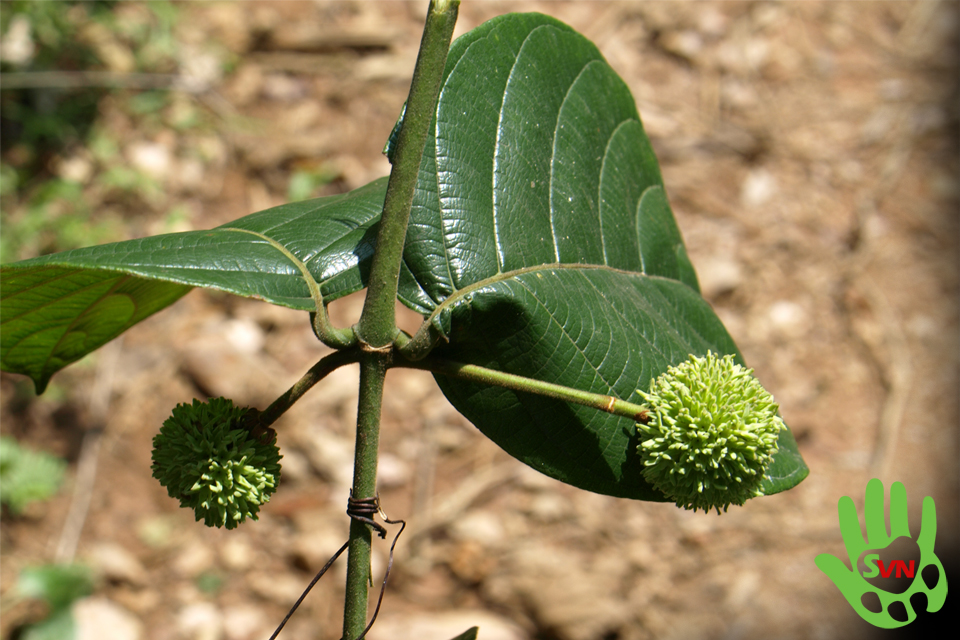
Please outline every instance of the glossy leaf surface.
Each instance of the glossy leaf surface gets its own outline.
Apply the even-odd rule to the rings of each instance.
[[[294,261],[270,241],[280,245],[309,270],[327,301],[362,289],[385,193],[386,179],[381,179],[348,194],[288,204],[253,214],[212,230],[177,233],[79,249],[2,266],[0,321],[0,360],[3,370],[30,375],[40,393],[55,372],[91,352],[150,315],[173,303],[194,287],[212,288],[297,309],[311,310],[315,307],[302,273]]]
[[[401,297],[415,308],[431,310],[430,320],[450,342],[437,352],[450,359],[638,402],[637,388],[647,389],[650,379],[695,353],[740,354],[715,314],[699,295],[697,279],[665,195],[658,164],[628,88],[589,41],[552,18],[534,13],[495,18],[458,40],[451,49],[433,132],[424,155],[404,260],[416,281],[401,289]],[[449,400],[489,437],[515,457],[559,480],[596,492],[640,499],[664,499],[644,481],[632,421],[538,396],[436,376]],[[807,473],[788,431],[763,490],[769,494],[791,487]]]
[[[634,401],[636,389],[692,353],[739,353],[714,313],[699,295],[698,282],[664,191],[658,164],[629,90],[590,42],[559,21],[537,14],[514,14],[491,20],[457,40],[451,47],[432,131],[423,155],[400,278],[399,299],[425,316],[447,340],[438,353],[448,358]],[[3,267],[2,368],[31,375],[41,390],[54,372],[185,294],[193,286],[210,287],[298,309],[315,308],[300,268],[306,268],[328,300],[363,288],[385,190],[384,179],[346,195],[287,205],[251,215],[214,230],[167,235],[63,253]],[[440,386],[454,405],[506,451],[549,475],[593,491],[632,498],[663,499],[642,480],[632,421],[551,400],[439,377]],[[808,473],[791,434],[785,431],[763,490],[770,494],[794,486]]]
[[[451,343],[437,350],[440,355],[502,371],[641,403],[635,390],[648,388],[651,379],[693,354],[732,353],[743,364],[737,348],[709,305],[689,287],[675,280],[606,268],[571,266],[527,269],[492,279],[450,297],[435,314],[448,316]],[[451,402],[487,435],[515,457],[543,473],[579,487],[604,494],[641,499],[663,499],[643,479],[636,432],[632,420],[534,395],[437,376],[438,383]],[[762,490],[773,494],[795,485],[807,473],[789,431],[783,431],[779,449]]]

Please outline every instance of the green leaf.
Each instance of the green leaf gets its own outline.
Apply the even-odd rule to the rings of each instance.
[[[401,289],[401,298],[432,308],[461,288],[511,270],[551,263],[602,265],[678,279],[697,289],[696,277],[664,194],[659,167],[628,88],[605,61],[594,45],[559,21],[539,14],[510,14],[487,22],[454,43],[448,58],[447,75],[441,90],[433,137],[427,142],[408,232],[405,260],[416,280]]]
[[[439,356],[642,404],[636,389],[648,389],[651,380],[694,354],[729,353],[743,363],[736,346],[708,304],[688,286],[671,279],[610,269],[569,265],[528,269],[494,278],[450,297],[433,316],[450,316],[445,323],[452,327],[450,344],[437,349]],[[633,420],[538,396],[436,376],[444,395],[477,427],[514,457],[553,478],[595,492],[634,499],[663,500],[663,496],[645,482],[637,449],[639,441]],[[767,495],[795,486],[808,473],[789,430],[781,432],[779,448],[761,490]]]
[[[318,283],[326,302],[365,287],[365,272],[371,256],[387,179],[382,179],[347,194],[289,204],[253,214],[212,230],[169,234],[69,251],[5,265],[0,270],[0,330],[0,367],[6,371],[25,374],[33,378],[39,394],[55,372],[96,349],[150,315],[172,304],[194,287],[212,288],[297,309],[314,310],[314,303],[299,266],[276,245],[281,246],[303,265]]]
[[[48,564],[24,569],[20,574],[17,584],[18,595],[27,598],[43,600],[55,611],[65,608],[74,601],[92,593],[94,585],[92,575],[88,567],[81,565]]]
[[[713,312],[700,296],[697,279],[666,197],[658,164],[629,90],[590,42],[559,21],[539,14],[512,14],[489,21],[455,41],[450,50],[432,132],[423,155],[400,278],[399,299],[424,315],[450,341],[442,350],[449,358],[624,398],[691,353],[739,353]],[[175,234],[67,252],[3,267],[0,360],[3,369],[29,374],[41,390],[56,371],[183,295],[192,286],[210,287],[298,309],[315,308],[303,272],[318,282],[327,301],[364,287],[386,183],[382,179],[349,194],[277,207],[213,230]],[[542,398],[521,398],[510,392],[440,378],[444,392],[464,414],[513,455],[558,478],[605,494],[659,499],[634,471],[635,446],[625,421]],[[771,493],[791,487],[808,473],[791,435],[786,433],[763,490]]]
[[[475,626],[469,629],[463,633],[452,639],[453,640],[477,640],[479,628]]]
[[[44,619],[36,623],[28,625],[18,637],[22,640],[74,640],[76,632],[76,625],[71,609],[59,609]]]
[[[23,448],[14,438],[3,436],[0,440],[0,503],[7,504],[12,513],[17,514],[24,510],[30,503],[47,499],[54,495],[60,487],[66,466],[63,460],[47,453]]]
[[[638,402],[635,390],[691,354],[740,354],[716,315],[700,296],[697,279],[667,200],[658,164],[628,88],[591,43],[559,21],[537,14],[514,14],[490,20],[454,43],[449,56],[433,131],[424,154],[404,258],[413,279],[401,283],[400,297],[413,308],[430,310],[429,320],[449,342],[436,352],[449,359]],[[665,498],[643,480],[632,421],[554,400],[437,376],[438,383],[455,407],[510,454],[550,476],[593,492],[658,501]],[[788,431],[762,490],[771,493],[794,486],[808,472]]]

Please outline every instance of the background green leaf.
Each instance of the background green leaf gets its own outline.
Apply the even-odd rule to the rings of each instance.
[[[48,499],[56,493],[62,482],[66,465],[65,461],[45,452],[21,447],[15,438],[0,435],[0,503],[7,505],[13,514],[19,514],[31,503]]]
[[[51,564],[25,568],[20,574],[16,588],[18,596],[43,600],[55,611],[66,607],[76,600],[92,593],[94,586],[91,570],[84,565]]]

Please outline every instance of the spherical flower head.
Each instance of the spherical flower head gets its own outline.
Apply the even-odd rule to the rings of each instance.
[[[637,390],[648,406],[648,421],[637,425],[641,443],[637,448],[643,459],[645,480],[685,509],[724,510],[731,504],[742,505],[747,499],[760,495],[760,488],[767,466],[778,449],[777,438],[785,423],[777,416],[779,406],[753,375],[753,371],[736,364],[730,354],[721,358],[709,351],[705,357],[692,356],[652,381],[648,393]]]
[[[203,519],[206,526],[234,528],[248,517],[256,521],[260,505],[266,503],[276,488],[280,477],[279,454],[274,430],[268,429],[258,435],[243,421],[251,409],[235,407],[231,401],[223,398],[215,398],[206,403],[196,400],[191,404],[178,404],[153,441],[153,474],[168,491],[169,495],[180,500],[180,506],[194,509],[197,521]]]

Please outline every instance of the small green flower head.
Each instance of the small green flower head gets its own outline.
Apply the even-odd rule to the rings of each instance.
[[[260,505],[266,503],[276,488],[280,477],[279,454],[275,432],[269,428],[259,437],[244,423],[244,417],[252,410],[234,406],[229,399],[215,398],[206,403],[195,399],[192,404],[178,404],[153,441],[153,474],[168,491],[169,495],[180,500],[180,506],[194,509],[197,521],[203,519],[206,526],[234,528],[248,517],[256,521]]]
[[[643,458],[644,476],[647,481],[685,509],[724,510],[731,504],[742,505],[747,499],[757,496],[767,467],[778,448],[777,439],[784,424],[777,414],[779,406],[753,375],[753,371],[734,363],[733,356],[719,357],[709,351],[706,357],[693,357],[669,370],[651,382],[649,394],[637,390],[647,403],[649,421],[637,425],[641,441],[638,450]]]

